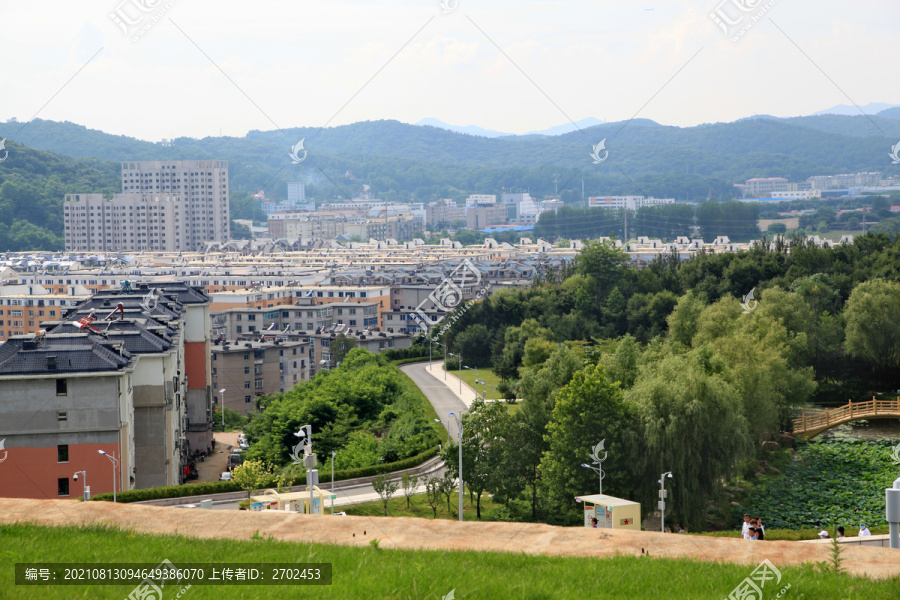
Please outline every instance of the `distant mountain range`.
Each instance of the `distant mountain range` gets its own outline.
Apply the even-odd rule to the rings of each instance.
[[[453,132],[490,138],[511,136],[515,136],[516,134],[507,133],[485,129],[475,125],[459,126],[449,124],[435,118],[426,118],[414,123],[418,126],[431,126]],[[599,119],[590,117],[571,123],[566,123],[543,130],[537,131],[532,131],[521,135],[540,135],[553,136],[560,135],[581,129],[585,129],[592,126],[604,124],[605,122]]]
[[[9,247],[38,247],[30,241],[49,232],[59,240],[62,196],[66,193],[111,192],[118,188],[117,174],[122,161],[200,159],[229,160],[233,218],[266,218],[250,195],[263,188],[268,198],[285,199],[287,181],[306,182],[308,197],[318,200],[353,197],[368,184],[375,196],[386,200],[427,202],[441,197],[461,200],[473,193],[499,194],[505,191],[528,191],[537,198],[556,197],[567,203],[579,203],[584,196],[632,194],[690,200],[734,198],[734,184],[752,177],[785,177],[794,182],[812,176],[873,170],[900,177],[900,165],[892,165],[888,154],[900,138],[900,109],[893,107],[872,115],[827,114],[790,118],[758,116],[733,122],[674,128],[643,119],[614,123],[579,122],[580,130],[558,133],[573,124],[529,134],[491,137],[393,121],[370,121],[323,129],[305,127],[271,131],[251,131],[241,137],[178,138],[155,143],[90,129],[74,123],[35,119],[26,127],[15,121],[0,123],[0,136],[10,154],[0,164],[0,243],[6,234]],[[302,138],[309,157],[293,165],[288,151]],[[607,159],[596,165],[589,153],[604,139]],[[18,219],[22,222],[4,233],[4,226]]]
[[[851,116],[861,115],[860,110],[865,114],[872,115],[880,114],[888,109],[900,107],[900,105],[881,103],[870,103],[868,104],[859,106],[853,105],[840,104],[824,110],[815,112],[810,116],[824,115],[829,114]]]

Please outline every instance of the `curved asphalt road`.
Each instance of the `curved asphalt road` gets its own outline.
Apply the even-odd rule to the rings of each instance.
[[[444,382],[436,378],[426,371],[429,362],[423,362],[404,365],[400,367],[423,392],[434,408],[443,425],[448,431],[452,439],[458,437],[458,429],[455,418],[449,415],[450,411],[454,412],[458,415],[466,411],[466,407],[455,392],[450,389]]]
[[[435,409],[444,426],[452,437],[458,437],[458,429],[455,419],[448,414],[452,411],[458,415],[467,408],[455,393],[445,383],[426,372],[427,362],[404,365],[400,367],[422,391]],[[366,484],[342,489],[335,489],[336,499],[334,503],[335,508],[352,504],[371,501],[380,499],[378,495],[370,484]],[[217,510],[236,510],[238,506],[237,501],[215,501],[213,507]],[[329,474],[325,472],[320,474],[320,488],[325,489],[330,489]],[[433,473],[439,477],[443,472],[443,466]],[[199,503],[199,497],[196,504],[180,505],[186,507],[196,507]],[[424,485],[420,485],[418,492],[424,492]],[[330,500],[325,506],[330,506]]]

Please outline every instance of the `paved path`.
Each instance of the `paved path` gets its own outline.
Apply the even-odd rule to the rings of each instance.
[[[401,366],[401,370],[409,376],[422,391],[431,403],[445,428],[447,428],[451,437],[458,437],[458,429],[454,418],[448,415],[450,411],[459,414],[466,411],[474,398],[474,391],[468,402],[457,392],[458,388],[449,387],[433,373],[438,369],[443,374],[439,363],[435,362],[430,373],[427,362],[410,364]],[[454,377],[457,387],[459,380]],[[464,390],[468,387],[464,385]]]
[[[237,438],[238,432],[213,433],[216,444],[213,454],[205,458],[203,462],[197,461],[199,479],[195,482],[213,482],[218,481],[221,474],[227,470],[226,465],[228,456],[232,448],[238,445]]]

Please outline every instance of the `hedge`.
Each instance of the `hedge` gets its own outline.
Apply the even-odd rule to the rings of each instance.
[[[209,482],[199,483],[122,491],[117,494],[117,502],[128,503],[169,498],[206,495],[228,492],[243,491],[235,482]],[[379,474],[408,469],[419,465],[437,455],[439,447],[435,446],[417,455],[399,461],[366,467],[336,471],[334,479],[336,481],[379,475]],[[112,501],[114,495],[107,493],[94,495],[90,500],[103,501]],[[306,484],[306,477],[305,473],[294,478],[290,485],[294,486]],[[320,479],[320,484],[325,482]]]

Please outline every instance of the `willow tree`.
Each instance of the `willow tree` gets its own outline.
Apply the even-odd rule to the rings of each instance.
[[[885,372],[900,367],[900,288],[900,283],[877,279],[862,283],[854,288],[847,302],[844,313],[846,320],[846,350],[852,356],[865,360],[877,371]],[[890,374],[895,382],[898,378],[897,373]]]
[[[658,500],[659,476],[670,470],[674,477],[666,482],[668,491],[667,510],[676,522],[696,526],[702,524],[709,501],[715,498],[720,480],[732,474],[737,464],[751,449],[746,418],[735,388],[719,375],[712,372],[707,349],[686,354],[670,356],[655,364],[653,369],[645,369],[626,395],[628,402],[636,408],[641,432],[643,450],[638,458],[640,475],[638,496],[645,514],[654,508]]]

